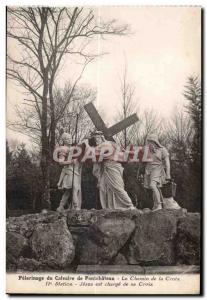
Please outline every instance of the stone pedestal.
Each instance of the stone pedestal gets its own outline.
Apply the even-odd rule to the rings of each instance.
[[[153,212],[149,211],[131,210],[124,211],[114,210],[96,210],[64,211],[63,213],[51,212],[27,215],[23,215],[19,217],[11,217],[7,219],[7,271],[25,270],[32,271],[70,270],[75,271],[83,268],[92,270],[102,270],[106,272],[112,269],[116,272],[123,270],[133,272],[145,272],[157,273],[160,267],[163,273],[169,270],[177,272],[182,272],[183,268],[181,265],[195,265],[199,266],[200,256],[200,215],[197,213],[187,213],[186,210],[163,210]],[[186,272],[193,272],[193,268],[189,267]]]

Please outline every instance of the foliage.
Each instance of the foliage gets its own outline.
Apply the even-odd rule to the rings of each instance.
[[[31,158],[26,149],[24,144],[18,145],[15,151],[10,151],[7,143],[7,209],[38,209],[38,205],[41,204],[37,202],[42,198],[40,196],[42,192],[42,185],[41,174],[39,166],[34,163],[32,163]]]

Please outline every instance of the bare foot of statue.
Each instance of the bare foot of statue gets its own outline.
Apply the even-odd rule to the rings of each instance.
[[[80,207],[74,207],[74,210],[78,210],[77,211],[82,209],[78,208]]]
[[[153,212],[156,211],[163,209],[162,208],[162,204],[159,204],[155,206],[154,205],[152,210]]]
[[[55,210],[58,212],[63,212],[64,211],[64,207],[60,206]]]
[[[126,208],[119,208],[119,210],[125,211],[129,210],[133,210],[137,208],[133,206]]]

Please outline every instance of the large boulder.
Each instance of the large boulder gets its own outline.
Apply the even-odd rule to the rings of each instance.
[[[187,213],[189,214],[185,217],[179,219],[177,229],[177,235],[175,245],[176,256],[177,258],[177,263],[181,264],[194,265],[199,265],[200,263],[200,214],[196,213]]]
[[[110,213],[105,215],[101,217],[90,226],[88,231],[85,235],[78,239],[78,251],[77,249],[80,264],[107,264],[111,262],[112,258],[116,256],[121,248],[122,248],[130,237],[135,228],[135,222],[122,212],[118,212],[116,213]]]
[[[7,219],[6,226],[8,232],[15,232],[20,234],[26,237],[26,238],[30,238],[32,235],[35,228],[38,224],[47,223],[52,223],[60,219],[65,218],[66,218],[64,214],[61,214],[61,215],[56,212],[50,212],[52,211],[49,212],[23,215],[19,217],[10,217]]]
[[[18,262],[18,259],[22,256],[30,256],[30,249],[28,241],[25,237],[18,233],[14,232],[7,232],[6,237],[6,265],[8,272],[9,270],[11,271],[16,270]]]
[[[31,272],[33,271],[37,271],[39,272],[45,270],[49,270],[47,265],[38,261],[33,258],[30,258],[20,257],[17,264],[17,270],[18,272],[27,271]]]
[[[134,233],[128,246],[125,250],[129,265],[130,264],[158,265],[170,265],[175,264],[175,257],[173,241],[176,234],[177,219],[176,219],[175,215],[171,213],[166,210],[160,210],[160,211],[148,213],[141,215],[136,221],[136,227]]]
[[[122,253],[118,253],[118,254],[114,259],[112,263],[114,264],[112,265],[128,265],[128,262],[124,255]]]
[[[39,261],[46,264],[50,267],[56,269],[60,268],[64,268],[70,264],[74,260],[75,250],[72,236],[69,231],[65,219],[59,219],[52,223],[41,223],[37,224],[33,232],[32,236],[30,240],[32,249],[35,255],[35,258]]]

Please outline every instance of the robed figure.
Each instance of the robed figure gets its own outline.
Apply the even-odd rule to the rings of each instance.
[[[109,148],[112,149],[112,154],[105,159],[100,162],[94,163],[93,168],[93,174],[98,180],[98,185],[100,196],[100,200],[102,208],[107,209],[135,209],[135,208],[130,198],[125,190],[124,186],[123,175],[123,168],[120,162],[114,160],[114,155],[113,155],[116,150],[117,145],[115,142],[107,141],[104,137],[103,132],[98,131],[93,133],[93,137],[96,143],[96,149],[99,150],[104,147],[105,149]]]

